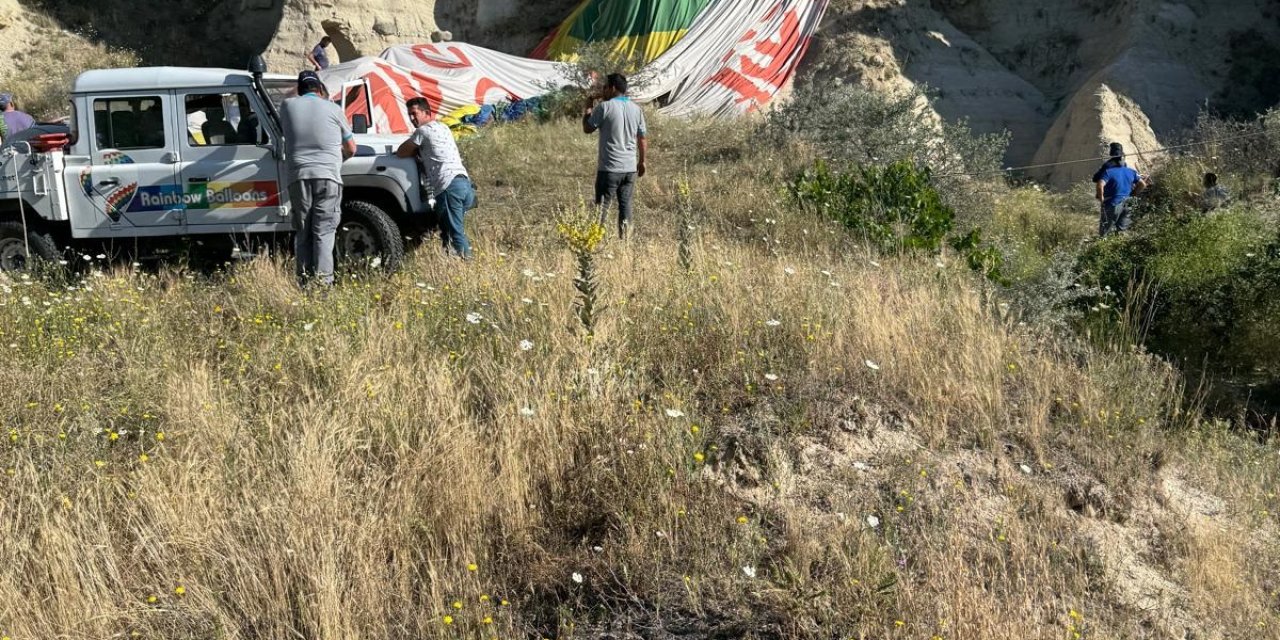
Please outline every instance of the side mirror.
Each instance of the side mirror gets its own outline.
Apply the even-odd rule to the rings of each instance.
[[[352,133],[361,134],[367,133],[369,128],[368,117],[364,114],[357,114],[352,117]]]

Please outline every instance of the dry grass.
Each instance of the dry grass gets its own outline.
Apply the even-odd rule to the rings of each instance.
[[[467,145],[464,152],[481,185],[482,208],[470,216],[479,256],[464,265],[422,250],[399,275],[355,277],[328,294],[299,294],[285,265],[262,259],[214,279],[116,270],[67,287],[41,281],[6,280],[0,294],[0,413],[9,436],[0,452],[0,634],[15,638],[307,638],[598,637],[607,631],[652,637],[1067,638],[1176,637],[1187,626],[1200,637],[1277,637],[1280,576],[1279,556],[1276,447],[1226,432],[1179,406],[1177,373],[1141,354],[1036,337],[1004,317],[987,288],[958,266],[871,258],[831,226],[790,209],[777,189],[787,161],[752,149],[741,128],[660,121],[653,125],[653,176],[641,182],[638,238],[605,246],[599,263],[606,308],[593,340],[584,339],[573,311],[572,258],[555,237],[556,207],[574,207],[591,182],[592,142],[565,125],[505,127]],[[687,174],[701,223],[691,273],[677,265],[675,175]],[[1171,488],[1188,485],[1224,506],[1208,515]]]
[[[23,15],[29,24],[18,22],[11,27],[0,31],[7,38],[15,38],[19,44],[7,53],[5,65],[0,70],[0,90],[13,94],[19,107],[41,121],[51,121],[70,115],[69,98],[71,88],[77,76],[85,70],[135,66],[140,63],[137,55],[130,51],[111,48],[97,43],[91,43],[77,35],[60,30],[38,12]]]

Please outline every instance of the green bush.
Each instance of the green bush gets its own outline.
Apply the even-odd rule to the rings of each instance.
[[[1184,222],[1172,219],[1158,221],[1137,232],[1109,237],[1091,245],[1080,257],[1078,267],[1091,284],[1120,293],[1123,303],[1145,310],[1147,343],[1152,350],[1196,368],[1203,364],[1215,372],[1244,371],[1271,377],[1280,376],[1280,342],[1274,339],[1280,323],[1280,239],[1276,232],[1276,215],[1254,208],[1241,206]],[[1123,299],[1127,295],[1142,295],[1143,299]]]
[[[1009,133],[975,135],[965,121],[944,122],[935,115],[927,89],[919,87],[895,95],[836,82],[800,82],[790,99],[771,110],[761,126],[760,135],[776,147],[798,144],[813,151],[839,170],[848,170],[863,164],[885,165],[903,161],[931,169],[933,186],[949,206],[963,217],[977,215],[992,209],[995,195],[1004,187],[1002,160],[1008,145]]]
[[[846,172],[834,172],[824,161],[818,161],[813,168],[803,172],[790,183],[789,192],[798,204],[840,223],[881,252],[896,253],[913,250],[938,252],[954,229],[956,217],[952,208],[945,203],[931,181],[931,171],[903,159],[891,164],[862,166]],[[950,238],[949,245],[964,257],[971,268],[995,281],[1002,281],[1003,257],[998,249],[983,242],[981,230],[974,228],[966,234]]]
[[[997,200],[991,220],[985,225],[992,242],[999,246],[1006,260],[1005,274],[1015,282],[1030,281],[1045,275],[1051,262],[1060,254],[1076,252],[1085,240],[1096,235],[1097,225],[1097,211],[1093,201],[1083,204],[1072,202],[1070,198],[1033,187],[1013,189]]]
[[[886,166],[868,165],[843,173],[833,172],[826,162],[820,161],[814,167],[797,177],[790,185],[790,191],[798,203],[821,212],[862,236],[881,251],[892,252],[910,249],[938,250],[953,226],[955,217],[953,210],[945,204],[930,182],[930,170],[919,168],[906,161],[898,161]]]

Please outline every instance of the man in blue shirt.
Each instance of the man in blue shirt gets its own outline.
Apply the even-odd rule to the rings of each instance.
[[[1112,233],[1127,231],[1133,223],[1127,200],[1133,195],[1139,193],[1149,185],[1147,179],[1125,164],[1123,148],[1119,143],[1112,143],[1110,147],[1110,158],[1093,177],[1096,188],[1096,197],[1101,204],[1099,234],[1104,237]]]
[[[320,71],[326,69],[331,65],[327,53],[327,49],[331,42],[331,38],[326,35],[319,42],[306,56],[307,60],[312,66],[315,71]]]

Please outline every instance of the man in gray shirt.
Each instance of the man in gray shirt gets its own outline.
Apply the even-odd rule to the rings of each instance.
[[[583,133],[590,134],[599,131],[598,167],[595,188],[595,203],[600,209],[602,225],[604,223],[610,203],[616,198],[619,208],[619,237],[625,238],[631,221],[635,181],[646,174],[647,133],[643,110],[627,97],[628,83],[625,76],[615,73],[608,76],[603,95],[605,100],[583,114]]]
[[[288,169],[288,188],[292,209],[298,279],[304,286],[313,276],[328,286],[334,282],[334,245],[341,214],[342,188],[341,164],[356,153],[356,144],[340,107],[326,98],[326,90],[315,71],[302,71],[298,78],[298,97],[285,100],[280,113],[285,138]]]

